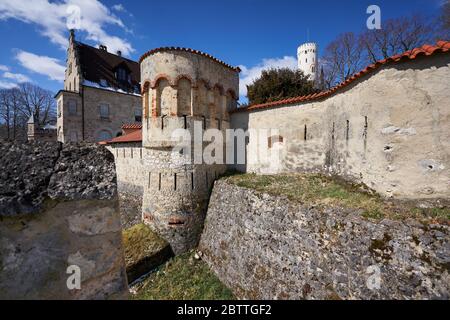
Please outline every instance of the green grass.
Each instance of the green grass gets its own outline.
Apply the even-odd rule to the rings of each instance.
[[[401,203],[385,200],[363,185],[355,185],[330,177],[318,174],[303,174],[269,175],[243,174],[236,174],[225,177],[226,181],[242,187],[254,189],[258,191],[278,196],[284,196],[293,201],[308,205],[320,206],[324,207],[328,206],[338,206],[346,208],[361,209],[363,217],[379,220],[385,218],[395,219],[414,218],[428,221],[433,220],[446,220],[450,219],[450,208],[441,208],[419,209],[405,203]]]
[[[137,286],[137,294],[132,297],[136,300],[226,300],[235,299],[231,291],[222,284],[219,280],[209,269],[205,262],[194,259],[194,253],[190,252],[185,254],[175,257],[159,268],[159,270],[152,274],[142,283]]]

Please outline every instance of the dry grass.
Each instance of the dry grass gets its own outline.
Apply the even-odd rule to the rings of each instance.
[[[346,208],[361,209],[363,216],[377,220],[385,218],[395,219],[414,218],[428,222],[440,222],[450,220],[450,208],[439,208],[419,209],[405,203],[400,203],[383,199],[367,188],[361,185],[353,185],[346,182],[322,175],[315,174],[264,175],[246,174],[236,174],[225,178],[227,181],[242,187],[250,188],[262,192],[274,195],[280,195],[288,197],[290,200],[309,205],[322,206],[338,206]]]

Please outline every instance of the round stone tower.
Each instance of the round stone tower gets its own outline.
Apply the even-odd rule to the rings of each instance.
[[[144,187],[143,208],[143,220],[171,244],[173,251],[177,254],[182,253],[196,246],[202,230],[210,192],[215,180],[227,170],[225,162],[217,163],[205,162],[202,156],[210,141],[201,142],[205,131],[225,134],[225,130],[230,128],[228,112],[236,107],[239,85],[239,69],[226,64],[203,52],[181,48],[160,48],[148,52],[141,57],[141,79],[143,86],[143,128],[142,135],[144,151],[143,156],[147,168],[145,173],[147,182]],[[181,139],[185,147],[179,148]],[[185,134],[182,140],[179,133]]]
[[[298,61],[298,66],[300,70],[304,72],[304,74],[310,77],[310,80],[315,82],[317,80],[318,64],[318,47],[316,43],[306,43],[298,47],[297,53]]]

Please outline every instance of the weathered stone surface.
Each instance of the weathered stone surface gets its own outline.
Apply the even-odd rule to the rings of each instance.
[[[11,180],[11,184],[1,185],[0,220],[0,299],[102,299],[124,297],[127,287],[118,200],[115,179],[115,170],[112,155],[102,147],[95,145],[65,145],[61,147],[59,143],[36,143],[1,145],[2,151],[1,165],[6,169],[1,172],[1,179]],[[66,282],[71,274],[67,274],[67,268],[72,265],[79,266],[81,273],[81,289],[70,290]]]
[[[3,218],[0,222],[0,299],[104,299],[127,290],[127,285],[121,235],[121,229],[109,230],[91,228],[89,233],[74,233],[71,229],[71,220],[81,221],[85,217],[84,224],[120,226],[117,204],[116,200],[85,200],[60,202],[36,215]],[[69,276],[66,269],[73,264],[79,267],[81,272],[81,290],[69,290],[66,283]],[[107,215],[97,215],[97,220],[93,221],[89,216],[89,212],[112,212]]]
[[[62,145],[56,142],[36,142],[18,143],[0,142],[0,165],[2,169],[0,173],[0,216],[8,216],[35,213],[42,209],[43,203],[47,196],[53,199],[75,200],[88,199],[113,199],[116,195],[116,179],[114,157],[104,147],[94,144],[70,144]]]
[[[86,144],[65,144],[55,166],[54,174],[52,175],[48,189],[49,197],[70,200],[91,199],[110,199],[116,196],[116,175],[115,171],[114,158],[110,152],[104,147],[94,144]]]
[[[212,268],[225,285],[229,286],[239,298],[262,299],[450,299],[450,229],[447,225],[433,224],[426,225],[414,220],[399,221],[385,220],[377,222],[364,219],[357,210],[334,208],[321,209],[294,203],[282,197],[276,197],[228,184],[223,180],[216,182],[210,202],[205,227],[200,244],[200,249],[204,254],[203,258]]]
[[[32,142],[24,143],[13,143],[0,141],[0,216],[10,216],[20,213],[25,214],[36,213],[40,208],[47,193],[47,186],[53,173],[54,166],[59,156],[61,146],[57,143]]]

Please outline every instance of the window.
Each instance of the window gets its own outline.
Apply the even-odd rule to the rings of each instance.
[[[110,140],[112,137],[110,133],[111,132],[105,131],[107,130],[103,130],[99,132],[98,136],[98,140],[101,141]]]
[[[100,118],[105,119],[109,119],[109,105],[105,104],[101,104],[99,110],[100,108]]]
[[[70,134],[70,142],[76,142],[78,141],[77,132],[73,131],[71,131]]]
[[[116,78],[120,81],[127,81],[128,77],[127,71],[123,68],[118,68],[116,72]]]
[[[72,72],[72,63],[69,63],[69,71],[68,69],[69,76]]]
[[[72,100],[70,100],[68,104],[68,112],[70,116],[76,116],[77,114],[77,105],[76,101]]]
[[[268,138],[268,146],[269,150],[271,148],[277,143],[283,144],[284,140],[285,139],[281,136],[277,135],[278,136],[272,136]]]
[[[62,107],[61,109],[62,101],[60,100],[58,101],[57,112],[58,118],[61,117],[62,113],[62,109],[61,111]]]
[[[135,122],[142,122],[142,113],[140,108],[136,108],[134,111],[134,114]]]

